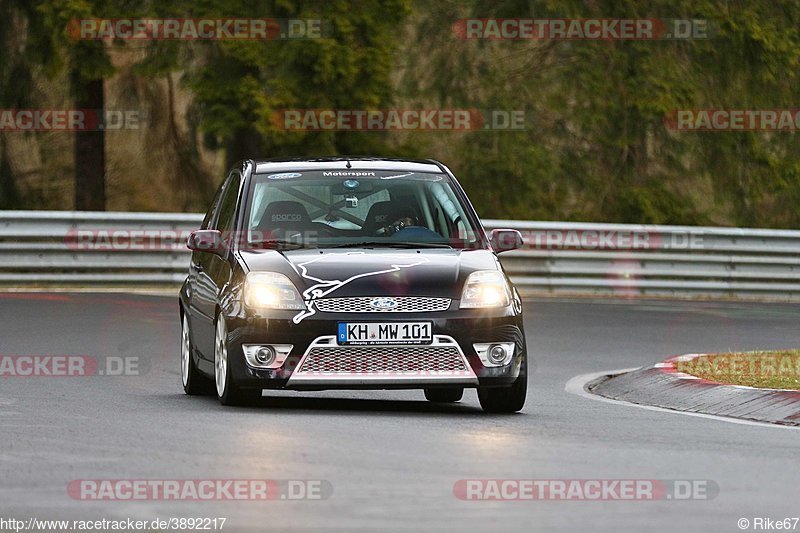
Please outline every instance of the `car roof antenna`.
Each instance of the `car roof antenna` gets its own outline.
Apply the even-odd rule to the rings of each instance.
[[[346,168],[350,169],[351,167],[352,169],[352,166],[349,160],[350,159],[346,160]]]

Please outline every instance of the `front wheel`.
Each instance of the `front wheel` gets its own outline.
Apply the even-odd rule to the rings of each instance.
[[[523,360],[519,375],[511,386],[491,388],[487,387],[483,388],[478,388],[478,396],[480,404],[484,411],[492,413],[511,413],[519,411],[523,408],[526,399],[527,387],[527,363]]]
[[[218,399],[222,405],[247,405],[256,402],[261,396],[261,389],[240,389],[233,381],[230,368],[227,341],[228,334],[226,324],[223,316],[219,315],[216,322],[215,335],[214,361],[216,390]]]
[[[192,346],[187,315],[185,313],[182,318],[181,345],[181,372],[183,389],[187,395],[205,395],[211,393],[210,380],[199,371],[196,366],[192,354],[193,351]]]
[[[463,387],[450,387],[446,388],[428,388],[424,389],[424,393],[427,400],[436,403],[451,403],[461,401],[463,394]]]

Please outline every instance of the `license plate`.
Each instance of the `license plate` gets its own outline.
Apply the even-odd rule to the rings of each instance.
[[[432,328],[430,322],[403,322],[367,323],[340,322],[338,325],[337,340],[340,345],[400,344],[423,344],[430,343],[432,339]]]

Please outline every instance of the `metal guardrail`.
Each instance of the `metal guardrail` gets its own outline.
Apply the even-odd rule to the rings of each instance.
[[[198,214],[105,212],[17,211],[0,211],[0,284],[7,286],[99,285],[106,286],[176,286],[183,282],[188,270],[189,252],[185,245],[187,234],[200,226],[203,216]]]
[[[667,295],[713,297],[755,297],[775,299],[800,299],[800,231],[707,227],[484,220],[486,230],[504,227],[522,231],[527,245],[522,249],[501,254],[501,261],[522,292],[579,293],[622,295]],[[178,286],[186,276],[189,254],[184,245],[186,235],[201,224],[202,214],[0,211],[0,283],[4,286],[100,285],[105,286]]]
[[[800,231],[709,227],[485,220],[485,228],[511,227],[522,231],[526,241],[525,249],[505,253],[501,257],[505,268],[519,287],[557,293],[585,293],[642,296],[646,295],[788,299],[800,299]]]

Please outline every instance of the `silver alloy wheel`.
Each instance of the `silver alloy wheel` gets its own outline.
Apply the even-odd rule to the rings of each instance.
[[[218,397],[222,398],[225,392],[228,363],[228,357],[226,341],[227,335],[227,331],[224,319],[221,315],[217,321],[215,343],[215,376],[216,388]]]
[[[188,386],[189,378],[190,359],[191,355],[189,336],[188,321],[185,315],[184,315],[182,323],[181,355],[181,364],[182,382],[184,387]]]

